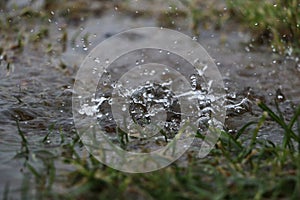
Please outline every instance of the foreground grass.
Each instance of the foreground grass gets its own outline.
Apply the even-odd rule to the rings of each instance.
[[[77,136],[72,143],[62,144],[62,154],[58,155],[45,151],[32,151],[26,146],[27,139],[19,128],[19,133],[22,139],[22,148],[18,156],[25,159],[26,177],[27,182],[24,186],[22,194],[24,199],[287,199],[300,199],[300,193],[300,123],[299,119],[300,113],[300,107],[295,110],[295,114],[287,123],[283,118],[280,110],[273,111],[263,103],[259,101],[258,105],[262,110],[262,115],[259,121],[247,123],[235,136],[222,130],[221,137],[215,147],[205,159],[198,159],[190,152],[188,156],[188,167],[182,167],[177,163],[156,172],[141,174],[129,174],[116,171],[101,164],[91,155],[79,156],[80,151],[78,147],[83,146]],[[258,132],[266,120],[273,120],[284,129],[284,138],[281,144],[275,144],[270,141],[257,138]],[[56,159],[61,159],[66,164],[74,169],[62,175],[57,175],[54,163]],[[44,163],[39,167],[33,167],[36,161],[30,158],[34,155]],[[60,192],[54,189],[56,184],[66,188]],[[4,199],[9,199],[10,192],[8,187]],[[243,139],[246,134],[251,134],[251,139]],[[25,187],[28,182],[32,183],[33,188]]]

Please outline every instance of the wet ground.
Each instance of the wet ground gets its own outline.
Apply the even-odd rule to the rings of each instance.
[[[275,99],[279,100],[281,109],[287,118],[292,114],[294,106],[300,102],[300,74],[299,59],[295,58],[292,53],[284,56],[273,53],[266,47],[257,47],[250,43],[252,36],[243,31],[238,25],[231,21],[223,24],[220,29],[216,29],[214,25],[200,24],[199,31],[200,35],[196,36],[191,30],[191,20],[178,14],[165,21],[161,13],[170,9],[168,3],[160,6],[153,4],[145,9],[145,4],[134,4],[128,5],[107,3],[99,4],[95,3],[87,8],[93,14],[87,15],[83,8],[72,7],[70,2],[70,11],[67,4],[65,11],[70,13],[65,18],[55,10],[49,10],[46,20],[34,19],[29,19],[25,16],[19,18],[20,10],[12,10],[12,3],[9,10],[0,12],[2,22],[10,15],[12,20],[7,27],[1,26],[1,46],[3,50],[1,58],[0,73],[0,186],[0,195],[8,183],[11,191],[16,191],[27,183],[24,177],[24,163],[26,159],[19,154],[22,150],[21,141],[16,121],[19,121],[19,127],[27,138],[31,150],[36,152],[37,158],[29,158],[39,164],[39,156],[43,157],[43,150],[49,151],[56,155],[63,155],[60,146],[72,141],[77,136],[73,121],[71,100],[73,83],[78,69],[85,56],[100,42],[113,35],[122,31],[137,27],[152,26],[166,26],[184,33],[195,38],[207,51],[214,60],[222,75],[227,93],[228,108],[225,128],[234,134],[234,131],[247,123],[260,117],[262,113],[255,103],[258,99],[264,101],[272,107]],[[274,123],[267,120],[266,124],[260,131],[260,137],[276,142],[280,141],[282,133]],[[59,157],[56,163],[58,174],[71,169],[63,165]],[[48,30],[44,40],[40,34],[37,41],[31,41],[44,28]],[[22,51],[18,45],[17,37],[23,37],[24,46]],[[10,36],[10,30],[17,29]],[[224,4],[220,3],[218,7],[223,8]],[[39,9],[39,3],[33,5]],[[48,139],[44,137],[50,132]],[[64,38],[67,34],[66,45]],[[183,5],[177,9],[184,9]],[[21,24],[26,22],[26,26]]]

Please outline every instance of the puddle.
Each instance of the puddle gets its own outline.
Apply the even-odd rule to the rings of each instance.
[[[151,17],[147,9],[138,5],[132,5],[126,10],[109,3],[108,8],[98,16],[81,18],[74,25],[70,25],[61,17],[55,16],[51,22],[44,24],[37,24],[33,21],[28,26],[33,28],[23,29],[27,38],[42,26],[49,26],[49,37],[39,45],[24,47],[24,51],[20,53],[13,53],[7,49],[8,58],[12,61],[8,69],[6,60],[1,57],[0,72],[0,173],[1,178],[0,187],[0,195],[8,182],[10,186],[10,191],[18,193],[23,181],[23,171],[24,159],[14,158],[21,148],[21,139],[18,133],[16,122],[18,119],[21,129],[27,137],[30,149],[34,150],[45,149],[59,152],[61,139],[60,131],[65,134],[65,143],[70,142],[76,133],[73,122],[71,105],[72,89],[76,73],[85,56],[100,42],[118,33],[132,28],[141,27],[162,26],[157,17]],[[239,31],[236,24],[217,31],[200,28],[200,36],[196,38],[214,59],[222,75],[227,93],[228,110],[226,124],[226,128],[234,131],[249,121],[257,119],[261,116],[261,112],[254,102],[259,99],[274,107],[273,99],[278,98],[282,99],[280,106],[287,116],[291,115],[293,105],[300,103],[300,80],[299,59],[291,56],[279,56],[268,51],[263,47],[252,48],[246,43],[252,38],[247,34]],[[259,137],[277,142],[281,140],[281,132],[275,124],[267,121],[260,133]],[[174,19],[173,28],[194,37],[187,22],[183,24],[184,20],[179,17]],[[64,29],[68,36],[66,51],[62,51],[61,40]],[[43,49],[48,43],[53,45],[53,53],[46,53]],[[68,170],[58,159],[57,166],[61,166],[60,171]],[[49,131],[53,131],[46,143],[42,142]],[[6,14],[2,12],[1,17],[2,21]],[[114,74],[122,73],[122,68]],[[284,96],[279,96],[279,89]],[[26,5],[27,1],[23,0],[22,4]],[[137,122],[141,119],[136,117]],[[174,62],[171,58],[170,63]]]

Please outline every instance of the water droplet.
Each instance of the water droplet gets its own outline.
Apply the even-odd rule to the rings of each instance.
[[[250,52],[250,50],[249,46],[246,46],[245,49],[246,52]]]
[[[114,8],[117,12],[118,8],[116,5]]]
[[[236,93],[234,92],[232,93],[230,93],[226,96],[231,99],[236,99],[237,97]]]
[[[122,107],[122,111],[125,112],[127,110],[126,105],[123,105]]]
[[[278,94],[276,98],[278,99],[276,100],[283,101],[284,100],[284,96],[280,94],[279,95]]]
[[[106,59],[105,62],[107,64],[111,63],[110,62],[109,59]]]
[[[297,63],[296,66],[297,71],[299,71],[300,73],[300,63]]]
[[[156,71],[154,70],[152,70],[149,75],[152,76],[154,75]]]
[[[94,59],[95,62],[99,64],[100,63],[100,59],[98,57]]]
[[[95,74],[97,73],[97,68],[93,68],[93,69],[92,73]]]
[[[48,139],[43,143],[48,144],[52,143],[50,142],[52,141]]]
[[[257,22],[253,25],[258,26],[259,22],[258,24]]]
[[[196,90],[197,84],[197,80],[195,75],[193,73],[193,76],[192,74],[190,78],[192,90]]]

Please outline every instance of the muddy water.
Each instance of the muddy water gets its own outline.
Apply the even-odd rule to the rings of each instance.
[[[77,69],[85,56],[100,42],[117,33],[131,28],[147,26],[161,26],[161,22],[157,18],[148,15],[140,16],[137,9],[144,9],[139,7],[134,7],[123,12],[117,7],[112,5],[98,17],[81,18],[73,25],[66,26],[68,22],[58,17],[45,25],[49,27],[50,32],[47,41],[59,49],[61,44],[58,40],[63,32],[58,28],[65,25],[68,34],[68,44],[65,52],[45,53],[44,49],[46,45],[25,46],[22,53],[11,53],[12,63],[8,70],[6,61],[1,60],[0,71],[0,176],[0,195],[3,192],[5,185],[9,184],[10,191],[18,195],[24,182],[24,174],[30,173],[24,169],[25,158],[17,156],[21,151],[21,138],[18,133],[16,120],[19,121],[20,128],[27,138],[29,149],[34,152],[45,149],[52,152],[60,157],[61,133],[65,135],[65,144],[70,142],[76,133],[73,123],[71,105],[72,88]],[[278,88],[284,94],[285,100],[280,105],[284,113],[291,116],[293,105],[300,102],[300,81],[299,60],[290,56],[280,56],[263,47],[249,47],[247,43],[251,38],[248,34],[241,32],[236,24],[227,24],[220,30],[200,28],[200,35],[197,39],[214,59],[224,79],[225,86],[228,93],[228,104],[234,106],[229,106],[226,128],[233,131],[249,121],[260,117],[261,112],[254,103],[258,99],[262,100],[272,106]],[[260,137],[279,142],[281,138],[281,130],[273,123],[268,121],[260,132]],[[173,28],[194,37],[189,28],[189,20],[181,18],[174,18]],[[57,159],[58,174],[68,169]],[[31,36],[31,31],[41,26],[32,22],[32,29],[26,30],[27,37]],[[52,132],[47,140],[43,141],[45,134]],[[83,42],[88,33],[88,43]],[[29,158],[34,163],[39,163],[33,158]],[[1,45],[8,45],[5,41],[1,41]],[[246,104],[241,100],[247,99]]]

